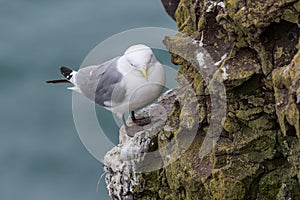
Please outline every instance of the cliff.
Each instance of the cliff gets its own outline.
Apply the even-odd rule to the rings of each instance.
[[[208,0],[162,0],[167,12],[175,19],[180,33],[163,39],[165,44],[172,55],[172,61],[181,66],[178,72],[179,87],[165,93],[156,104],[144,109],[152,118],[152,124],[145,127],[132,138],[126,136],[123,129],[119,130],[123,135],[121,144],[107,153],[105,159],[106,181],[112,199],[166,199],[170,200],[223,199],[300,199],[300,40],[299,17],[300,1],[294,0],[249,1],[239,0],[216,1]]]

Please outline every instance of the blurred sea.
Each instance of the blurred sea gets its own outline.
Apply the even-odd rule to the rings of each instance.
[[[54,78],[60,78],[59,66],[64,65],[71,66],[77,69],[90,51],[99,43],[114,34],[134,28],[151,26],[176,29],[175,23],[165,12],[159,0],[128,0],[124,1],[110,0],[92,0],[88,1],[68,0],[37,1],[33,0],[0,0],[0,141],[0,200],[80,200],[84,199],[93,200],[109,200],[103,179],[100,185],[100,192],[96,192],[98,177],[103,173],[102,164],[92,157],[81,143],[77,134],[73,120],[72,111],[72,93],[66,90],[67,85],[46,85],[43,81]],[[110,138],[116,142],[118,137],[117,133]],[[163,55],[162,59],[170,60],[168,55]]]

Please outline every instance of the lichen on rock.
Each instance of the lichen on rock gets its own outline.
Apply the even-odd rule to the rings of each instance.
[[[273,70],[272,76],[274,87],[275,96],[276,104],[276,111],[278,118],[279,124],[284,135],[291,134],[296,134],[299,139],[300,137],[300,112],[299,108],[300,76],[300,51],[294,57],[290,64],[281,67]]]
[[[178,71],[179,86],[175,96],[164,96],[164,107],[168,108],[167,117],[156,126],[155,123],[137,134],[107,154],[106,167],[107,174],[106,179],[111,196],[115,199],[182,199],[186,200],[199,199],[300,199],[300,39],[299,18],[300,0],[249,1],[237,0],[181,0],[175,1],[177,8],[172,15],[175,19],[180,33],[174,36],[168,36],[163,41],[171,54],[173,63],[181,65]],[[139,153],[121,154],[128,146]],[[125,154],[130,157],[138,155],[138,159],[127,163]],[[154,157],[145,157],[152,152],[157,152]],[[155,169],[149,170],[152,165]]]

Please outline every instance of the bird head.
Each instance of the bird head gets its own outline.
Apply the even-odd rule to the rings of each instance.
[[[147,73],[148,68],[152,65],[150,64],[156,61],[156,60],[152,51],[149,47],[145,45],[139,44],[140,45],[135,45],[130,47],[125,51],[124,56],[129,65],[135,70],[136,70],[140,71],[143,76],[148,80],[148,71]]]

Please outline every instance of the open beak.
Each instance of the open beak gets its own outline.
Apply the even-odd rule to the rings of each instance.
[[[146,68],[143,68],[141,72],[142,72],[143,75],[146,79],[148,82],[148,76]]]

